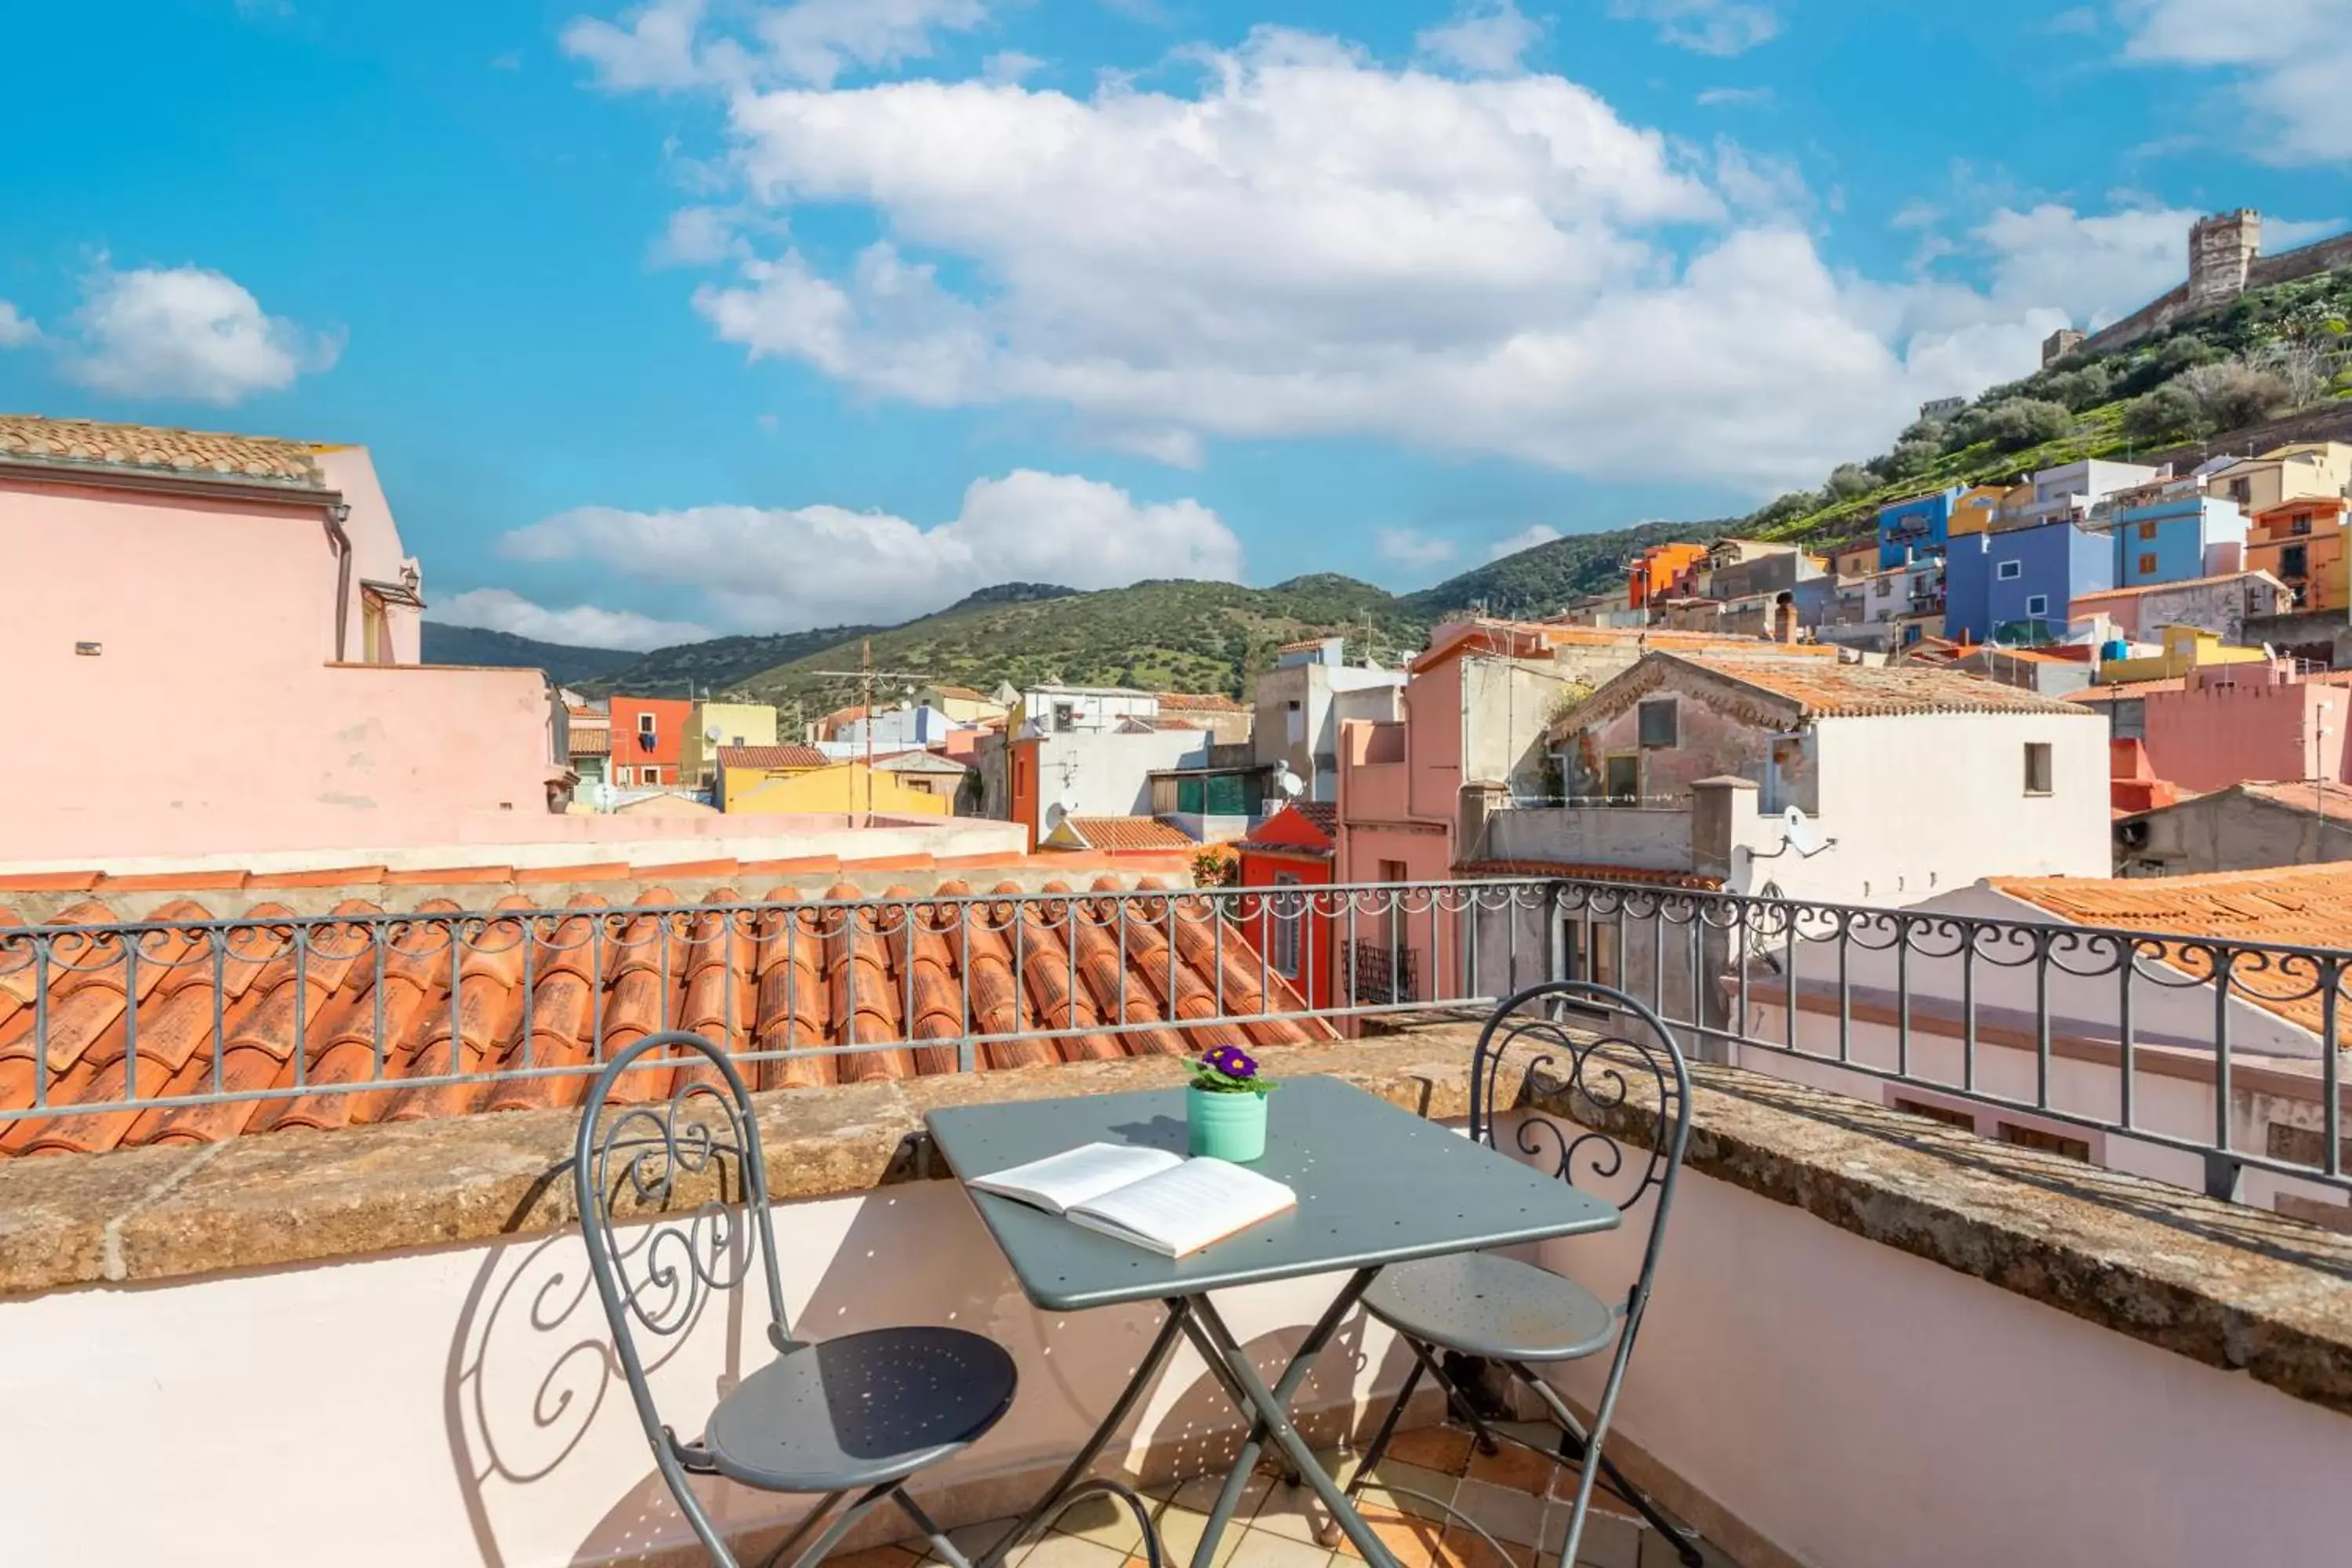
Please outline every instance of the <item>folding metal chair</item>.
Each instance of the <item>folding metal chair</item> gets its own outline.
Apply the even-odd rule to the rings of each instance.
[[[622,1050],[597,1078],[583,1110],[573,1156],[576,1194],[596,1289],[612,1329],[616,1354],[662,1476],[714,1563],[737,1565],[688,1478],[715,1475],[763,1491],[818,1495],[822,1500],[766,1561],[772,1565],[809,1536],[845,1497],[856,1494],[795,1560],[796,1566],[817,1563],[869,1510],[887,1500],[900,1508],[950,1568],[970,1568],[965,1557],[903,1488],[909,1477],[960,1452],[990,1430],[1012,1405],[1016,1367],[1005,1350],[981,1335],[945,1327],[877,1328],[814,1342],[794,1337],[785,1311],[756,1121],[744,1082],[724,1051],[699,1036],[672,1031],[650,1036]],[[697,1322],[712,1297],[742,1285],[756,1253],[768,1300],[767,1337],[777,1355],[720,1399],[696,1441],[682,1441],[658,1414],[635,1337],[639,1331],[672,1338]],[[677,1074],[676,1089],[661,1101],[622,1105],[598,1135],[614,1089],[628,1072]],[[680,1186],[712,1191],[692,1212],[616,1229],[614,1205],[625,1197],[629,1217],[666,1209]],[[650,1054],[677,1055],[677,1068],[641,1065]]]
[[[1367,1310],[1402,1336],[1417,1359],[1349,1489],[1351,1496],[1369,1480],[1423,1373],[1434,1378],[1487,1454],[1515,1436],[1494,1429],[1445,1370],[1440,1355],[1448,1352],[1497,1363],[1531,1391],[1561,1433],[1558,1457],[1579,1464],[1581,1473],[1560,1562],[1572,1568],[1598,1476],[1654,1526],[1692,1568],[1703,1563],[1696,1546],[1601,1453],[1653,1285],[1690,1127],[1687,1063],[1671,1031],[1649,1008],[1618,990],[1581,982],[1554,982],[1526,989],[1502,1002],[1481,1031],[1472,1068],[1470,1136],[1497,1148],[1496,1079],[1506,1050],[1532,1044],[1539,1060],[1563,1067],[1570,1089],[1603,1112],[1655,1104],[1646,1149],[1602,1131],[1532,1118],[1519,1124],[1513,1141],[1518,1153],[1556,1160],[1559,1177],[1612,1201],[1628,1214],[1654,1190],[1656,1202],[1639,1273],[1622,1300],[1612,1303],[1563,1276],[1496,1253],[1471,1253],[1397,1265],[1382,1272],[1362,1297]],[[1612,1355],[1589,1431],[1533,1368],[1603,1353]]]

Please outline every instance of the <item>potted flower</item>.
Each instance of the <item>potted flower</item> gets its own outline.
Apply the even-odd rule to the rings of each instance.
[[[1253,1161],[1263,1155],[1265,1143],[1267,1096],[1274,1083],[1260,1075],[1255,1060],[1236,1047],[1218,1045],[1187,1064],[1193,1079],[1188,1091],[1189,1152],[1235,1162]]]

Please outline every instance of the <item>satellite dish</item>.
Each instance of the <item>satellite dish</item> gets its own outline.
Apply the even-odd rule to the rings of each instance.
[[[1827,847],[1815,823],[1798,807],[1792,805],[1783,814],[1785,842],[1804,858],[1810,858]]]
[[[1304,784],[1298,776],[1286,766],[1277,768],[1274,780],[1276,786],[1285,797],[1295,799],[1303,793]]]
[[[706,727],[705,737],[706,741],[714,744],[720,741],[722,732],[717,726]]]

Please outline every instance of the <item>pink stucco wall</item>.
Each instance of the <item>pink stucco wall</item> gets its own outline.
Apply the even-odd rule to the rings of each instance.
[[[2299,680],[2283,672],[2241,665],[2191,674],[2184,691],[2151,693],[2145,700],[2146,744],[2155,774],[2185,789],[2207,791],[2250,780],[2346,779],[2347,727],[2352,717],[2352,694],[2340,685]]]
[[[0,483],[0,577],[15,588],[0,624],[0,663],[10,671],[16,755],[0,774],[0,862],[437,842],[479,837],[483,819],[545,817],[551,751],[544,679],[537,671],[334,664],[338,557],[317,499],[226,500],[14,480]],[[346,658],[359,658],[358,582],[398,577],[401,546],[362,449],[327,454],[331,479],[349,489],[353,556]],[[414,652],[414,633],[394,621],[394,653]]]

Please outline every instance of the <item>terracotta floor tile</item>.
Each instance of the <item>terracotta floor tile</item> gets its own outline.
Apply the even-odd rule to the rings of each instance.
[[[912,1568],[922,1560],[922,1554],[903,1545],[887,1544],[827,1559],[828,1568]]]
[[[1078,1537],[1056,1532],[1048,1534],[1031,1546],[1015,1552],[1010,1559],[1013,1568],[1122,1568],[1127,1553]]]
[[[1489,1533],[1507,1542],[1535,1545],[1542,1543],[1547,1513],[1557,1507],[1542,1497],[1466,1479],[1460,1483],[1453,1501],[1457,1510]]]
[[[1386,1455],[1423,1468],[1459,1476],[1474,1449],[1474,1439],[1468,1431],[1450,1426],[1432,1426],[1398,1434],[1391,1440]]]
[[[1433,1568],[1535,1568],[1536,1548],[1507,1542],[1504,1543],[1507,1556],[1498,1558],[1493,1547],[1474,1532],[1458,1527],[1446,1531],[1438,1542]]]
[[[1251,1521],[1251,1528],[1305,1542],[1325,1540],[1331,1522],[1331,1513],[1315,1491],[1305,1484],[1296,1487],[1276,1484]]]
[[[1536,1452],[1511,1441],[1499,1444],[1497,1452],[1490,1456],[1473,1449],[1468,1460],[1466,1478],[1540,1497],[1546,1494],[1552,1485],[1556,1463],[1549,1454]]]
[[[1155,1513],[1154,1526],[1161,1541],[1164,1560],[1171,1568],[1189,1568],[1204,1533],[1206,1513],[1169,1504]],[[1238,1524],[1228,1527],[1221,1540],[1211,1568],[1227,1568],[1244,1531]]]
[[[1313,1543],[1252,1529],[1243,1533],[1241,1542],[1230,1560],[1230,1568],[1328,1568],[1333,1554],[1330,1549]]]
[[[1225,1470],[1221,1468],[1214,1472],[1200,1476],[1178,1487],[1169,1498],[1173,1506],[1207,1514],[1213,1507],[1224,1480]],[[1255,1514],[1277,1483],[1271,1474],[1259,1473],[1252,1475],[1244,1484],[1234,1518],[1236,1524],[1244,1523]]]
[[[1385,1503],[1405,1513],[1422,1517],[1442,1517],[1441,1511],[1419,1498],[1403,1496],[1402,1492],[1415,1492],[1451,1505],[1462,1482],[1452,1476],[1386,1458],[1371,1471],[1362,1494],[1367,1501]]]
[[[1360,1510],[1373,1531],[1402,1568],[1431,1568],[1445,1526],[1436,1521],[1418,1518],[1382,1505],[1362,1506]],[[1342,1535],[1337,1543],[1339,1559],[1359,1560],[1362,1557],[1354,1543]]]
[[[1097,1495],[1070,1508],[1055,1522],[1054,1531],[1067,1534],[1123,1552],[1134,1552],[1141,1542],[1142,1527],[1135,1513],[1123,1500]]]

